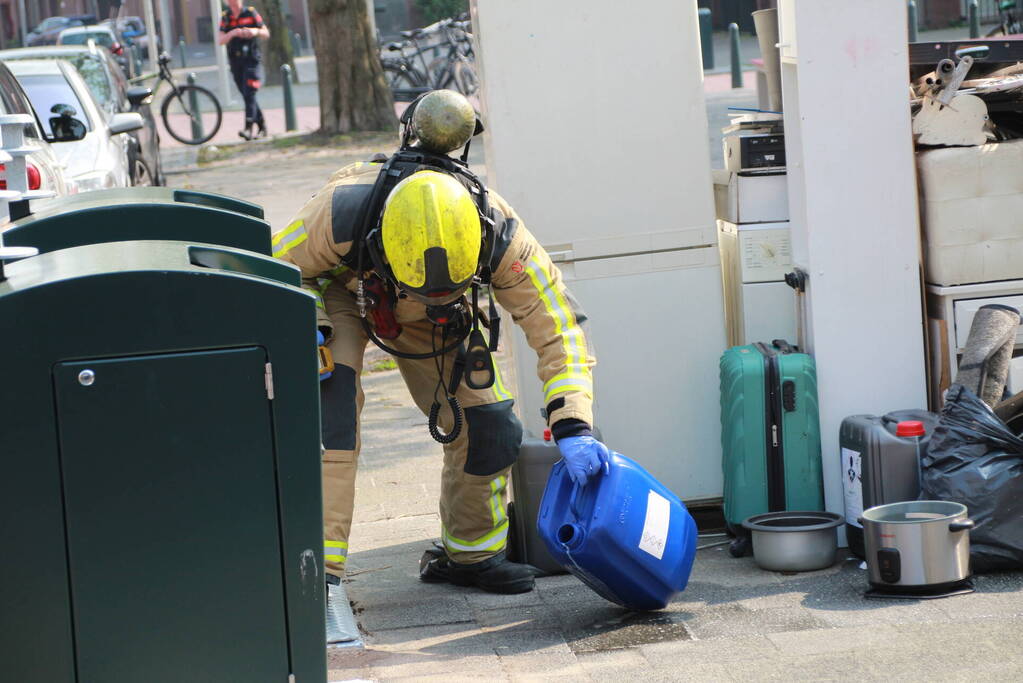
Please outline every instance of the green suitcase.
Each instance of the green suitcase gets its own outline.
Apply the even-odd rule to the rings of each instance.
[[[742,528],[742,522],[753,515],[782,510],[822,510],[824,506],[816,371],[812,356],[797,352],[784,340],[776,340],[770,344],[759,343],[731,348],[724,353],[720,362],[721,414],[724,488],[724,515],[730,529],[737,538],[731,549],[734,555],[744,555],[748,547],[748,535]]]

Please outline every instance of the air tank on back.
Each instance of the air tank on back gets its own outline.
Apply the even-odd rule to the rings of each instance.
[[[412,132],[419,142],[419,146],[430,152],[445,154],[464,146],[474,134],[476,130],[476,113],[469,101],[461,94],[451,90],[435,90],[427,94],[417,103],[411,119]]]

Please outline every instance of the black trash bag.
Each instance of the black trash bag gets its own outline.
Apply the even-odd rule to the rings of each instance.
[[[964,504],[976,526],[970,533],[971,563],[974,572],[1004,569],[1023,568],[1023,444],[977,395],[962,385],[953,385],[948,391],[939,422],[922,457],[921,499],[952,501]]]

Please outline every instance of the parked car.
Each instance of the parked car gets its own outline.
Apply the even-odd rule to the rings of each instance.
[[[26,45],[31,46],[55,44],[61,31],[70,27],[92,24],[96,22],[95,16],[88,14],[83,15],[57,16],[46,18],[26,35]]]
[[[111,27],[98,25],[67,28],[60,33],[57,40],[57,45],[89,45],[90,41],[96,45],[106,48],[113,56],[127,78],[133,78],[133,61]]]
[[[54,191],[59,197],[69,194],[70,188],[65,179],[62,165],[50,144],[44,139],[38,118],[28,98],[15,77],[4,63],[0,62],[0,114],[26,114],[32,117],[33,122],[25,127],[25,135],[27,143],[37,148],[27,158],[27,171],[29,190]],[[0,189],[6,189],[6,180],[0,180]]]
[[[128,152],[133,185],[164,185],[164,176],[160,152],[160,142],[158,128],[149,103],[152,90],[143,86],[131,86],[109,52],[104,47],[68,45],[64,46],[47,46],[0,51],[0,60],[5,61],[29,59],[63,59],[74,65],[90,90],[99,107],[111,115],[123,112],[137,112],[143,117],[144,127],[131,133],[132,143]]]
[[[119,32],[123,42],[130,44],[138,44],[140,48],[144,51],[148,49],[148,36],[143,18],[136,16],[124,16],[116,19],[116,32]],[[163,50],[162,40],[157,34],[157,51],[159,52]],[[104,25],[112,24],[115,20],[111,19],[100,23]]]
[[[68,137],[69,132],[80,130],[84,132],[80,139],[53,143],[59,160],[65,165],[65,171],[79,192],[116,187],[125,187],[131,184],[129,157],[130,139],[125,133],[140,129],[144,125],[141,115],[135,112],[111,113],[99,107],[85,82],[72,64],[62,60],[21,60],[8,62],[8,66],[17,78],[42,121],[44,133],[57,138]]]

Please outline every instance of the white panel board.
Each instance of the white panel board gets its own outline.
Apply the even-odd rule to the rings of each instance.
[[[596,346],[597,366],[594,377],[596,397],[595,420],[608,446],[637,460],[680,497],[687,500],[719,497],[722,493],[718,361],[725,346],[721,278],[716,248],[706,248],[640,257],[627,257],[561,264],[567,284],[589,316],[588,333]],[[545,425],[539,414],[543,406],[542,387],[536,377],[536,357],[516,326],[515,331],[518,392],[516,400],[527,428],[539,434]],[[671,262],[671,267],[651,270],[650,257],[658,257],[657,267]]]
[[[917,191],[907,93],[906,4],[884,0],[804,0],[780,2],[783,42],[791,44],[783,54],[782,70],[789,181],[789,194],[794,262],[808,271],[808,347],[815,354],[818,368],[826,500],[829,511],[844,512],[839,466],[838,428],[843,417],[857,413],[883,414],[889,410],[926,407]]]
[[[646,0],[635,12],[616,0],[517,0],[472,2],[483,88],[482,108],[487,130],[485,137],[488,181],[513,205],[542,244],[557,249],[581,240],[598,240],[604,250],[599,256],[645,251],[648,240],[624,241],[609,238],[705,229],[713,239],[714,221],[696,3],[673,0]]]

